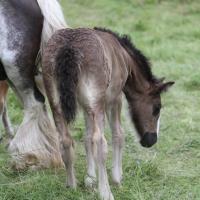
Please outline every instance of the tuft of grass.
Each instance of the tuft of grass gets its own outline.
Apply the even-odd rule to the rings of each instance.
[[[191,76],[190,76],[189,80],[184,83],[184,87],[189,91],[197,90],[198,92],[200,89],[200,74],[195,74]]]

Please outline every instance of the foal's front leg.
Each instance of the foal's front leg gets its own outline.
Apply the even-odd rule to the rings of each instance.
[[[87,121],[93,126],[90,126],[91,130],[87,132],[91,134],[90,138],[88,135],[88,137],[90,141],[91,146],[86,148],[87,153],[87,157],[95,160],[98,170],[98,189],[102,200],[114,200],[114,198],[110,189],[107,173],[106,166],[107,146],[107,142],[105,138],[103,133],[104,123],[104,113],[103,111],[98,109],[93,112],[87,114],[88,118]],[[90,171],[91,169],[88,168],[88,172],[92,172],[93,173],[95,169],[94,165],[93,167],[92,165],[92,171]],[[89,167],[93,161],[89,160],[88,166]],[[90,156],[93,155],[93,158]]]
[[[85,178],[85,183],[86,187],[93,188],[95,187],[97,183],[96,176],[96,171],[95,160],[93,152],[93,144],[92,140],[93,134],[93,116],[89,114],[88,115],[86,111],[85,114],[84,112],[85,116],[86,131],[85,146],[87,158],[87,174]]]
[[[122,179],[122,150],[124,139],[123,135],[123,131],[121,127],[121,123],[120,118],[122,103],[121,98],[119,99],[107,108],[107,115],[112,132],[112,136],[113,154],[113,160],[112,176],[113,182],[116,184],[120,184]]]

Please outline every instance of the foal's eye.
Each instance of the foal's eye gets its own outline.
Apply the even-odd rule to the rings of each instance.
[[[161,106],[160,104],[156,104],[158,105],[154,105],[153,108],[153,114],[152,112],[153,116],[157,116],[160,112]]]

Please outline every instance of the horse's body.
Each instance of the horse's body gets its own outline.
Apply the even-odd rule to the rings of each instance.
[[[114,199],[109,186],[105,163],[107,151],[107,143],[104,134],[104,117],[106,112],[112,130],[113,148],[113,163],[112,178],[115,183],[120,184],[122,177],[122,155],[123,137],[120,119],[122,93],[124,92],[129,104],[131,116],[133,122],[140,137],[142,146],[149,147],[156,143],[159,117],[161,106],[160,93],[174,83],[172,82],[164,83],[153,76],[147,59],[131,43],[126,37],[120,37],[116,34],[110,31],[102,29],[82,29],[69,29],[61,30],[54,34],[47,44],[42,63],[44,82],[47,94],[53,114],[56,126],[60,136],[61,153],[68,173],[68,184],[75,187],[75,179],[73,169],[73,141],[69,132],[68,124],[75,118],[77,101],[81,105],[84,111],[86,124],[86,146],[88,169],[85,181],[86,185],[93,186],[96,178],[96,164],[98,169],[98,187],[101,198],[105,200],[112,200]]]
[[[5,129],[6,134],[11,138],[14,136],[13,129],[11,125],[10,120],[8,116],[6,102],[6,98],[8,90],[8,86],[9,87],[6,81],[0,81],[0,117],[2,117],[2,121]]]
[[[44,97],[39,90],[36,84],[34,77],[37,71],[35,63],[41,44],[44,46],[49,37],[58,29],[65,27],[65,23],[60,6],[56,0],[6,0],[2,0],[0,3],[0,69],[1,72],[0,77],[1,80],[7,80],[22,102],[24,109],[24,119],[17,132],[16,135],[9,145],[9,149],[18,167],[25,167],[28,165],[34,165],[38,167],[48,167],[49,165],[61,162],[59,155],[56,135],[55,130],[48,117],[44,104]]]

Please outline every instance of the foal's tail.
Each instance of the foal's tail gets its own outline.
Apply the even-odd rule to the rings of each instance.
[[[75,119],[77,107],[77,103],[76,94],[78,82],[79,71],[80,61],[80,52],[71,47],[66,44],[59,50],[59,51],[56,58],[56,67],[55,67],[57,79],[57,85],[60,96],[61,107],[65,118],[66,118],[67,123],[69,123]]]

